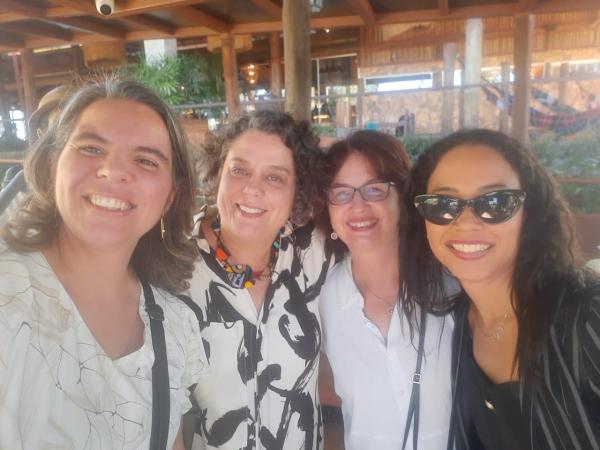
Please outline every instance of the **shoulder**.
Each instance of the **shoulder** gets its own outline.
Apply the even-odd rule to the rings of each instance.
[[[328,273],[323,289],[320,307],[321,313],[325,318],[331,315],[335,315],[342,307],[349,297],[357,293],[354,287],[354,283],[349,269],[350,265],[350,259],[346,258],[333,266]]]

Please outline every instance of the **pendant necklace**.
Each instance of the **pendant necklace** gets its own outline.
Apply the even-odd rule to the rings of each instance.
[[[388,315],[392,315],[395,309],[397,302],[397,300],[392,303],[390,303],[383,298],[379,296],[369,289],[365,283],[364,285],[364,289],[370,294],[381,302],[386,306]],[[398,297],[398,295],[396,295],[396,300]]]
[[[505,331],[505,327],[509,318],[509,314],[512,308],[510,304],[509,307],[503,316],[499,319],[497,324],[490,334],[486,333],[481,325],[477,321],[477,327],[482,335],[487,338],[493,341],[499,341],[503,336]]]

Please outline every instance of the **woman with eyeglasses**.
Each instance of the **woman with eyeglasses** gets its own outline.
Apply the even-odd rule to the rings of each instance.
[[[404,259],[408,298],[435,312],[453,309],[456,319],[453,346],[453,427],[447,448],[468,449],[600,449],[600,287],[597,279],[580,269],[567,207],[553,181],[539,165],[533,154],[514,140],[496,131],[475,129],[457,132],[432,145],[419,159],[413,169],[407,199],[411,221]],[[442,292],[442,276],[448,270],[461,283],[461,293],[446,299]]]
[[[398,254],[407,237],[404,232],[405,208],[401,199],[408,179],[410,162],[401,144],[394,137],[374,131],[357,131],[345,140],[334,144],[327,153],[327,181],[328,219],[325,223],[332,240],[328,243],[344,258],[330,271],[323,290],[320,309],[324,335],[324,349],[332,368],[336,393],[341,397],[346,450],[418,448],[427,449],[442,449],[447,441],[451,404],[450,363],[451,321],[425,313],[419,306],[405,302],[401,283],[403,270]]]

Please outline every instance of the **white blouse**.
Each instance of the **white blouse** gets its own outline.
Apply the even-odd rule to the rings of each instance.
[[[398,313],[398,308],[394,311],[386,340],[379,330],[363,313],[364,300],[354,282],[351,271],[351,260],[348,256],[330,271],[322,293],[321,311],[324,339],[324,349],[332,368],[336,393],[341,397],[346,450],[401,450],[412,387],[412,380],[416,364],[419,335],[416,330],[411,342],[406,316]],[[428,315],[421,374],[418,448],[426,450],[445,449],[449,430],[451,407],[451,349],[453,322],[450,316],[444,318]],[[407,442],[407,449],[412,449],[412,429]]]
[[[137,351],[115,360],[107,356],[86,325],[73,302],[44,257],[40,252],[22,254],[9,250],[4,242],[0,242],[0,449],[149,449],[152,418],[152,368],[154,356],[148,316],[144,308],[143,291],[140,299],[139,314],[145,326],[143,346]],[[207,365],[196,318],[191,309],[178,299],[154,287],[155,302],[162,307],[165,315],[164,327],[168,360],[171,405],[168,443],[171,447],[178,431],[181,417],[190,407],[188,388],[204,376]]]
[[[237,289],[228,284],[224,271],[215,258],[214,252],[202,236],[197,239],[202,254],[196,265],[191,283],[190,296],[200,309],[202,335],[209,362],[209,375],[198,383],[193,394],[199,410],[193,449],[224,449],[315,450],[323,447],[323,432],[317,387],[321,338],[318,308],[318,300],[328,267],[323,248],[323,237],[305,225],[282,239],[281,246],[263,306],[257,310],[247,289]]]

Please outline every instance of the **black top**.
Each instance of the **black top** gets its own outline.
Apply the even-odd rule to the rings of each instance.
[[[483,448],[491,450],[523,449],[528,448],[526,422],[521,411],[519,396],[519,382],[511,382],[496,384],[483,372],[473,357],[473,344],[468,322],[464,320],[465,332],[462,363],[463,369],[464,400],[461,404],[462,413],[474,425],[470,438],[472,448]]]
[[[453,384],[453,407],[448,448],[459,450],[497,449],[540,450],[545,449],[568,450],[600,450],[600,284],[583,288],[574,283],[565,283],[556,281],[548,292],[548,305],[553,305],[553,313],[549,339],[541,356],[540,381],[530,385],[523,385],[519,382],[494,385],[481,371],[473,359],[470,331],[467,319],[469,300],[465,295],[456,305],[452,368]],[[486,398],[496,408],[491,413],[484,410]]]

